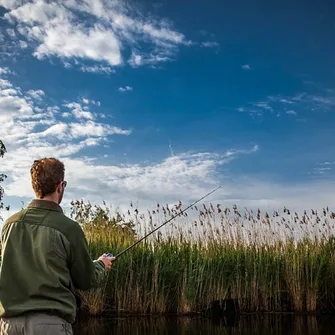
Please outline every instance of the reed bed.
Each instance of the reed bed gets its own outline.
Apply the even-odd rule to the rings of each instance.
[[[214,301],[224,299],[237,299],[241,312],[333,312],[335,308],[335,241],[334,234],[335,214],[326,208],[319,212],[312,210],[299,214],[286,209],[270,213],[245,209],[242,213],[235,205],[231,208],[222,208],[220,204],[214,205],[209,203],[193,208],[187,213],[183,213],[170,224],[155,233],[118,259],[101,287],[87,292],[79,292],[83,300],[83,308],[92,314],[110,313],[153,314],[175,313],[179,314],[198,313]],[[116,254],[172,216],[183,210],[181,202],[175,205],[157,205],[154,209],[141,213],[131,203],[129,211],[121,213],[106,206],[93,206],[82,201],[72,202],[72,217],[81,224],[87,237],[92,257],[97,257],[108,250]]]

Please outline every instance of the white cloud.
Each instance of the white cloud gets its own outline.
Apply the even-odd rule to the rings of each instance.
[[[7,74],[11,73],[10,72],[10,70],[6,67],[2,68],[1,66],[0,69],[0,75]]]
[[[58,25],[48,30],[46,35],[42,36],[43,43],[38,46],[34,53],[37,58],[42,59],[46,56],[54,55],[63,58],[71,58],[76,57],[85,59],[89,59],[97,61],[107,61],[111,66],[121,65],[122,61],[119,43],[115,35],[112,31],[107,31],[102,27],[95,27],[91,29],[86,33],[82,32],[79,26],[75,27],[65,24],[63,25]],[[40,31],[38,31],[35,37],[40,38]]]
[[[202,42],[201,45],[202,47],[209,48],[218,47],[219,45],[219,43],[214,41],[205,41],[207,42]]]
[[[315,111],[328,111],[332,109],[335,105],[334,91],[331,89],[323,89],[318,95],[314,94],[300,93],[293,96],[285,96],[287,97],[279,96],[269,96],[268,101],[272,103],[285,104],[295,105],[295,107],[303,108],[307,108],[308,110]]]
[[[325,166],[330,165],[331,165],[335,164],[335,162],[331,162],[327,161],[319,164],[319,165],[323,166],[321,165],[327,165]]]
[[[100,101],[90,100],[86,98],[82,98],[82,102],[86,105],[87,105],[91,104],[99,107],[100,105],[101,107],[101,103]]]
[[[84,110],[88,108],[86,107],[85,106],[83,110],[82,106],[79,103],[74,102],[65,104],[63,105],[71,110],[73,115],[78,119],[88,119],[93,120],[94,118],[93,114],[87,110]],[[66,113],[66,117],[68,116]],[[64,112],[63,115],[65,114]]]
[[[7,80],[5,79],[1,79],[0,77],[0,89],[8,88],[12,87],[11,83]]]
[[[137,199],[151,205],[157,201],[175,201],[180,198],[186,201],[200,197],[210,188],[215,187],[219,182],[217,178],[217,169],[220,165],[229,163],[233,157],[237,158],[240,153],[223,153],[222,155],[214,153],[188,153],[176,155],[168,158],[159,163],[151,164],[107,165],[93,164],[94,160],[88,160],[70,157],[79,151],[81,146],[94,145],[99,144],[91,139],[87,139],[85,143],[81,142],[77,145],[57,146],[52,150],[47,146],[37,151],[34,147],[29,147],[22,156],[18,157],[10,153],[6,156],[4,171],[14,171],[16,178],[6,186],[7,194],[11,196],[21,196],[32,197],[32,192],[29,180],[29,166],[33,162],[25,157],[48,156],[53,155],[53,150],[57,150],[58,156],[63,158],[66,165],[66,177],[69,182],[68,199],[83,197],[92,201],[100,201],[104,199],[111,202],[124,205]],[[100,190],[106,190],[103,195]],[[54,127],[52,132],[57,132]],[[227,194],[226,190],[221,194]],[[21,149],[17,149],[19,154]]]
[[[313,169],[314,172],[319,174],[323,174],[328,171],[332,170],[331,167],[318,167]]]
[[[59,139],[67,138],[66,134],[67,136],[68,125],[64,123],[58,123],[52,125],[44,131],[32,133],[29,137],[29,141],[32,142],[37,139],[39,139],[47,137],[55,137]]]
[[[91,66],[84,65],[80,67],[81,71],[96,73],[104,73],[109,74],[113,72],[113,67],[123,65],[128,51],[132,54],[128,64],[139,66],[171,60],[178,51],[179,47],[193,45],[193,42],[186,39],[185,35],[174,28],[171,22],[166,19],[157,18],[147,13],[143,15],[133,2],[130,6],[123,2],[98,0],[94,1],[86,0],[82,1],[70,0],[49,2],[45,0],[37,0],[33,2],[25,2],[0,0],[0,5],[4,6],[8,11],[4,16],[8,21],[17,27],[16,37],[23,48],[27,47],[18,35],[23,35],[29,42],[30,46],[34,49],[33,55],[39,59],[53,56],[61,58],[66,67],[71,67],[70,61],[79,59],[105,63]],[[204,42],[202,46],[209,47],[216,46],[216,42]],[[90,17],[84,23],[81,19],[83,14]],[[135,55],[140,55],[141,61]]]
[[[25,198],[30,199],[33,195],[30,183],[29,170],[33,157],[53,156],[56,149],[65,164],[66,168],[66,178],[69,183],[62,206],[68,206],[70,201],[74,199],[83,199],[88,200],[92,203],[100,203],[104,200],[115,208],[119,207],[121,213],[125,213],[131,201],[143,212],[147,209],[154,208],[157,202],[161,204],[176,204],[180,199],[185,206],[194,201],[221,184],[222,188],[204,201],[231,207],[235,203],[243,213],[244,208],[270,210],[281,209],[285,206],[291,210],[301,212],[305,209],[321,209],[335,202],[335,196],[333,191],[335,184],[329,181],[310,181],[302,183],[288,184],[278,183],[271,179],[254,177],[245,177],[233,178],[220,174],[220,165],[230,163],[226,160],[227,152],[221,155],[212,153],[190,154],[179,154],[156,163],[120,165],[96,163],[92,156],[90,159],[72,157],[84,147],[91,145],[98,145],[91,138],[76,145],[60,145],[53,148],[47,147],[36,150],[32,147],[25,149],[18,149],[14,156],[10,151],[4,161],[5,172],[10,171],[11,180],[5,184],[5,188],[8,196]],[[312,188],[314,193],[309,192]]]
[[[84,72],[100,74],[108,74],[115,73],[115,69],[114,71],[110,66],[97,65],[91,66],[82,65],[80,68],[81,71]]]
[[[135,52],[133,52],[129,60],[129,64],[133,67],[137,67],[143,65],[144,63],[143,58],[144,57],[139,54]]]
[[[15,31],[14,29],[6,29],[7,34],[12,38],[14,38],[16,36]]]
[[[303,183],[285,185],[263,177],[230,176],[229,163],[243,156],[249,155],[250,159],[254,159],[254,154],[260,150],[257,143],[248,149],[232,149],[219,153],[206,152],[178,153],[155,163],[125,164],[108,163],[107,158],[103,162],[96,160],[98,155],[106,157],[110,154],[109,149],[96,155],[85,157],[79,155],[87,148],[102,147],[111,135],[130,135],[131,131],[85,118],[63,122],[58,119],[63,110],[55,106],[45,107],[45,94],[43,102],[34,93],[28,101],[28,93],[4,79],[0,91],[6,95],[0,95],[1,136],[9,150],[1,162],[1,171],[9,175],[4,185],[7,196],[15,197],[19,207],[20,201],[30,199],[33,195],[30,182],[29,170],[34,158],[56,156],[66,163],[66,177],[69,183],[64,200],[65,207],[73,199],[86,199],[96,203],[106,201],[114,206],[120,205],[121,210],[127,207],[130,201],[139,201],[141,208],[150,208],[158,202],[163,203],[175,203],[180,199],[186,204],[199,198],[221,183],[222,188],[207,201],[217,202],[230,206],[235,203],[240,207],[281,208],[286,205],[293,209],[315,208],[330,205],[335,201],[334,183],[327,181],[310,181]],[[69,102],[71,109],[78,109],[80,113],[85,112],[84,107],[98,106],[98,102],[85,97],[80,99],[85,106]],[[323,175],[331,168],[330,162],[325,162],[316,167],[315,173]],[[226,172],[222,174],[222,166]],[[309,192],[313,188],[313,193]]]
[[[316,94],[308,94],[304,92],[289,96],[275,95],[268,96],[263,101],[248,103],[253,107],[245,106],[235,108],[239,112],[245,112],[252,116],[252,117],[264,115],[264,112],[268,111],[272,113],[276,111],[276,115],[279,116],[283,114],[292,115],[303,115],[304,112],[308,113],[313,112],[332,112],[335,105],[335,100],[334,96],[335,90],[331,88],[321,90],[318,95]],[[299,120],[303,122],[303,119]]]
[[[13,95],[7,94],[8,90],[0,90],[0,116],[4,115],[8,117],[12,116],[13,115],[22,117],[27,115],[29,116],[33,115],[33,111],[32,104],[23,97],[19,95]],[[2,95],[2,91],[6,92],[5,95]],[[18,91],[14,90],[12,90],[16,92]]]
[[[41,23],[45,23],[54,20],[57,16],[63,19],[67,19],[72,14],[66,10],[65,7],[59,5],[55,3],[48,3],[44,1],[40,0],[35,1],[31,2],[18,2],[14,9],[13,6],[8,6],[5,1],[1,0],[0,5],[10,10],[5,14],[5,18],[11,22],[16,20],[20,22],[37,26],[36,24]]]
[[[317,165],[312,171],[310,174],[313,175],[323,175],[327,173],[328,172],[332,171],[335,164],[335,162],[324,161],[326,162],[318,163]]]
[[[123,92],[128,92],[133,90],[133,88],[129,86],[123,86],[125,87],[120,87],[119,86],[118,91]]]
[[[245,70],[251,70],[251,69],[250,65],[246,64],[247,65],[242,65],[241,68]]]
[[[160,63],[167,62],[172,60],[173,55],[171,52],[167,52],[154,54],[141,54],[137,51],[134,51],[128,61],[129,65],[135,68],[140,66],[149,65],[154,65]]]
[[[273,111],[273,108],[270,106],[268,102],[257,102],[259,103],[255,103],[254,106],[270,111]]]
[[[22,1],[20,0],[1,0],[0,3],[0,5],[8,9],[14,9],[18,7],[22,4]]]
[[[320,104],[321,105],[328,106],[330,107],[335,106],[335,97],[332,95],[326,97],[324,96],[311,96],[311,99],[316,102]]]
[[[8,81],[1,90],[13,89],[13,95],[6,95],[1,99],[11,99],[9,104],[0,99],[0,115],[8,118],[3,124],[1,136],[7,147],[8,151],[1,163],[1,171],[9,175],[5,185],[6,195],[15,198],[18,202],[33,197],[30,181],[29,170],[33,160],[37,158],[55,156],[66,163],[66,177],[69,181],[69,185],[64,202],[66,206],[71,199],[85,198],[94,201],[106,200],[123,206],[131,200],[140,200],[142,204],[151,204],[157,200],[170,202],[180,198],[187,201],[201,196],[211,188],[220,182],[219,166],[225,165],[243,155],[251,155],[259,149],[256,144],[249,149],[229,150],[222,153],[205,152],[201,153],[181,153],[164,159],[160,162],[140,164],[102,164],[97,161],[97,156],[107,157],[108,151],[84,158],[81,152],[87,148],[98,147],[102,149],[111,136],[120,135],[126,136],[131,134],[131,130],[126,129],[84,118],[68,121],[59,121],[62,110],[56,106],[45,107],[46,98],[43,94],[43,101],[39,100],[40,95],[30,94],[30,100],[27,99],[28,94]],[[78,103],[65,103],[81,116],[85,107],[100,105],[100,102],[86,98],[79,98],[84,103],[84,107]],[[225,190],[223,194],[229,194]]]
[[[280,99],[279,102],[289,104],[294,104],[294,101],[289,100],[285,99]]]
[[[20,40],[19,42],[19,46],[23,49],[24,49],[28,47],[28,43],[26,41]]]
[[[71,130],[71,135],[75,138],[90,136],[104,137],[105,136],[117,134],[122,135],[130,135],[131,131],[129,130],[124,130],[118,127],[97,123],[93,121],[88,121],[85,123],[71,123],[70,126]]]
[[[45,95],[44,91],[39,89],[40,90],[29,90],[27,91],[27,95],[34,99],[38,100],[42,100],[43,96]]]
[[[67,112],[63,112],[62,115],[63,118],[70,118],[71,117],[71,113]]]
[[[7,88],[9,89],[5,89],[1,90],[0,95],[3,96],[9,96],[16,95],[18,93],[15,89],[11,88]]]
[[[103,124],[95,122],[91,120],[85,121],[90,114],[84,109],[89,107],[81,108],[81,104],[71,103],[67,104],[80,119],[80,123],[76,122],[67,123],[58,121],[60,110],[58,106],[45,106],[46,102],[45,99],[41,102],[41,98],[45,96],[44,92],[40,90],[30,90],[24,93],[20,87],[15,87],[12,83],[5,79],[1,79],[0,92],[0,107],[1,139],[5,143],[8,150],[6,157],[2,162],[1,171],[5,171],[10,177],[9,188],[7,194],[15,194],[21,186],[20,182],[26,182],[26,175],[22,177],[27,171],[29,165],[36,157],[51,156],[55,156],[62,158],[69,157],[78,153],[88,147],[97,146],[102,141],[109,141],[110,136],[115,135],[130,135],[131,131],[108,124]],[[100,105],[100,101],[90,100],[88,103],[96,106]]]

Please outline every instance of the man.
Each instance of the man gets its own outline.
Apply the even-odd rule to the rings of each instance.
[[[20,334],[31,335],[41,335],[72,334],[72,325],[76,318],[76,298],[73,289],[87,290],[99,285],[105,274],[111,267],[115,258],[105,254],[93,261],[90,257],[85,237],[80,225],[64,215],[60,206],[67,183],[64,179],[65,171],[64,164],[55,158],[45,158],[34,161],[30,171],[32,183],[36,196],[27,207],[8,218],[3,226],[1,238],[0,297],[0,335]]]

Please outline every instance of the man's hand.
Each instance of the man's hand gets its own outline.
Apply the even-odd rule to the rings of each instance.
[[[115,259],[116,258],[112,256],[108,256],[108,254],[104,254],[97,259],[100,260],[104,263],[106,269],[109,270],[111,269],[112,264]]]

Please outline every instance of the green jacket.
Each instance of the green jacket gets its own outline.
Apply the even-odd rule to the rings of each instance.
[[[53,202],[44,200],[34,199],[27,208],[13,215],[6,220],[2,229],[1,242],[0,291],[0,317],[9,317],[28,312],[42,312],[59,316],[72,323],[76,320],[76,298],[73,292],[74,289],[85,290],[96,287],[103,278],[106,272],[102,261],[93,261],[90,256],[84,234],[79,224],[65,216],[60,206]]]

